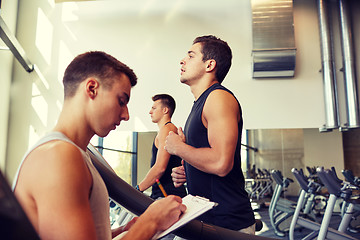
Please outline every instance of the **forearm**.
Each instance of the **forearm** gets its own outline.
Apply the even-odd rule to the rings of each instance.
[[[115,229],[112,229],[112,238],[113,238],[119,235],[120,234],[124,231],[124,227],[122,226]]]
[[[188,163],[194,167],[204,172],[221,176],[225,176],[232,169],[233,163],[233,159],[231,159],[231,156],[225,155],[216,149],[210,147],[204,148],[196,148],[189,145],[183,142],[176,150],[175,154],[183,159]]]
[[[156,179],[160,179],[162,175],[163,175],[165,170],[159,169],[154,166],[150,169],[145,177],[141,182],[139,185],[140,190],[143,191],[144,191],[153,185],[156,181]]]
[[[192,147],[191,145],[186,144],[184,135],[180,127],[178,133],[170,132],[166,139],[165,150],[170,154],[178,156],[191,165],[196,168],[204,172],[217,175],[221,177],[226,176],[231,170],[233,166],[237,135],[232,133],[228,138],[225,134],[221,135],[209,134],[209,147],[199,148]]]
[[[141,216],[137,221],[129,230],[126,234],[121,240],[141,240],[150,239],[154,236],[157,231],[157,223],[156,223],[150,219],[147,219],[147,216]]]
[[[158,231],[167,229],[178,220],[180,215],[186,210],[186,206],[180,203],[183,201],[180,197],[173,195],[169,195],[168,197],[158,200],[152,203],[130,228],[129,232],[125,235],[123,239],[127,240],[129,239],[133,240],[140,239],[151,239]]]

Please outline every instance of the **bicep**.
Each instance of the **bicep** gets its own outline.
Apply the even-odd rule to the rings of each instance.
[[[51,197],[47,199],[54,199],[56,201],[50,201],[46,203],[39,203],[39,208],[38,212],[39,216],[39,231],[40,237],[44,237],[44,239],[95,239],[96,233],[95,228],[90,209],[85,201],[83,204],[75,204],[68,200],[64,201],[64,198]],[[72,196],[67,197],[72,199]]]
[[[38,182],[38,186],[34,192],[35,197],[38,210],[38,214],[39,234],[45,238],[60,239],[92,239],[96,237],[96,234],[89,201],[89,196],[91,185],[91,177],[80,152],[76,149],[69,149],[63,152],[61,148],[58,154],[53,153],[48,158],[45,170],[39,173]]]
[[[157,166],[163,168],[161,169],[166,169],[167,166],[170,158],[170,154],[166,151],[164,147],[165,147],[166,136],[167,136],[169,131],[162,131],[164,132],[160,132],[158,136],[158,150],[156,158],[156,164]]]
[[[216,95],[209,97],[204,108],[204,110],[207,122],[208,136],[210,146],[215,149],[219,153],[221,161],[232,162],[238,138],[238,133],[239,109],[237,102],[233,97],[228,95],[228,93],[224,95],[224,91],[215,91]]]

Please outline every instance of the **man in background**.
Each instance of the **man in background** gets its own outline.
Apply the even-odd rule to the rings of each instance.
[[[167,94],[159,94],[152,97],[153,103],[150,112],[152,122],[158,125],[159,130],[154,140],[152,148],[151,168],[140,184],[135,187],[142,192],[152,186],[151,198],[156,199],[165,197],[156,182],[156,179],[159,179],[167,194],[176,195],[182,197],[186,196],[186,191],[183,185],[177,188],[174,185],[171,176],[172,168],[177,167],[181,165],[181,159],[177,156],[169,154],[164,148],[165,144],[165,140],[170,131],[177,131],[177,127],[171,122],[171,118],[175,110],[176,104],[174,98]]]

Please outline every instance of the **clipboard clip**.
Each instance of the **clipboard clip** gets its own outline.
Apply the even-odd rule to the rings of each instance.
[[[201,204],[206,204],[204,203],[210,202],[210,200],[204,197],[198,196],[193,196],[193,199],[192,200],[197,202]],[[212,203],[214,203],[214,207],[218,206],[219,204],[215,202]]]

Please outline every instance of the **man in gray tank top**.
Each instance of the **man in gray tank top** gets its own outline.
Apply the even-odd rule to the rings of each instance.
[[[91,239],[108,240],[125,230],[129,230],[122,239],[151,239],[154,234],[167,228],[179,219],[180,214],[186,209],[179,196],[170,196],[154,203],[139,217],[132,221],[127,225],[111,232],[110,226],[108,193],[103,180],[92,164],[86,152],[90,139],[96,134],[101,137],[105,137],[110,131],[115,129],[121,122],[130,119],[127,105],[130,99],[131,88],[137,83],[137,77],[130,68],[113,57],[103,52],[96,51],[84,53],[76,57],[66,69],[63,80],[65,97],[63,107],[57,123],[52,132],[47,135],[32,149],[27,154],[19,168],[13,187],[16,196],[41,239]]]

